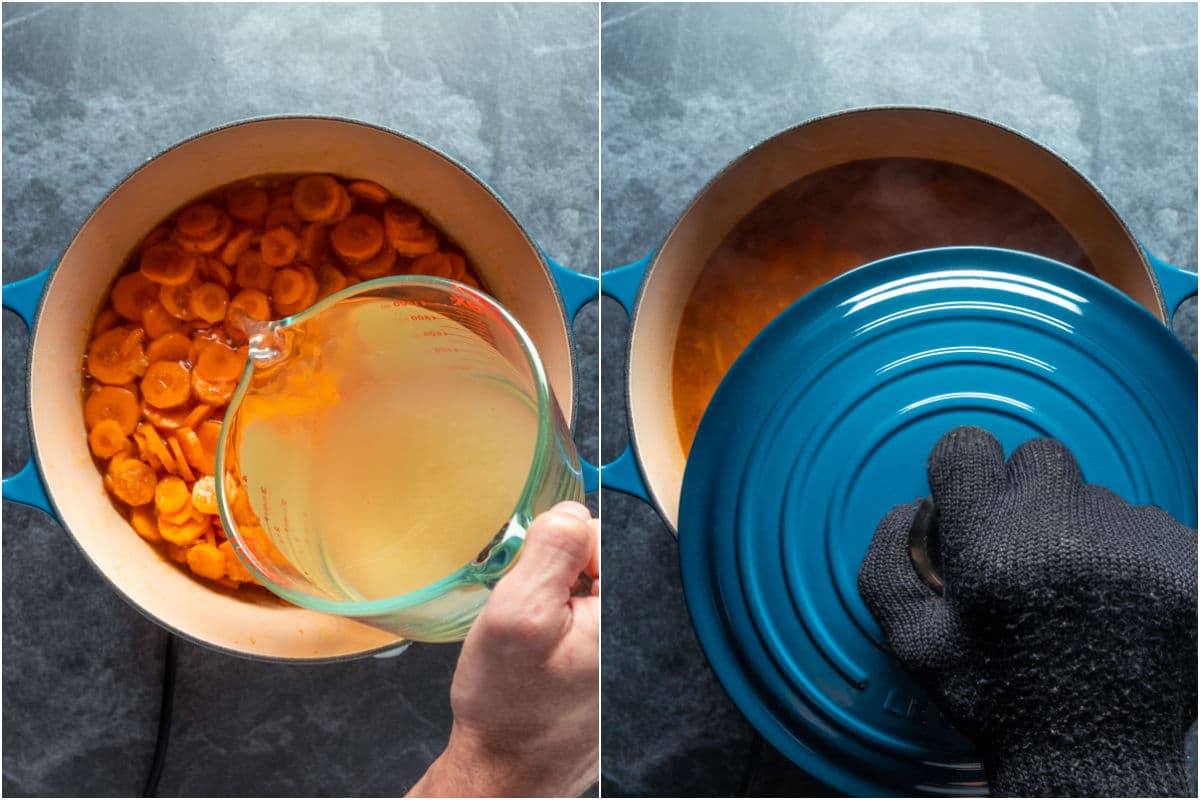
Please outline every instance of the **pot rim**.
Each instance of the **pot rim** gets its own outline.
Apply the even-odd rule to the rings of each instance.
[[[1161,323],[1170,327],[1170,313],[1167,309],[1162,289],[1145,253],[1124,220],[1096,185],[1056,151],[1005,124],[964,112],[937,106],[897,104],[885,104],[853,107],[818,115],[782,129],[757,141],[717,171],[695,194],[653,251],[637,292],[630,315],[629,333],[625,356],[624,396],[627,422],[627,435],[647,495],[652,506],[674,537],[678,538],[677,522],[672,523],[654,486],[647,479],[632,404],[633,387],[630,366],[633,357],[637,319],[647,286],[664,250],[668,247],[683,221],[713,187],[752,153],[766,144],[813,124],[836,118],[885,112],[917,112],[949,116],[985,124],[1017,138],[1026,144],[1042,151],[1079,179],[1081,185],[1090,190],[1110,213],[1137,254],[1141,268],[1150,282],[1158,307],[1156,315]]]
[[[37,432],[32,422],[33,352],[40,322],[64,256],[107,201],[135,176],[165,155],[203,137],[246,125],[277,122],[313,120],[340,123],[372,129],[412,143],[457,169],[481,187],[497,204],[508,217],[533,253],[554,294],[568,344],[570,357],[572,401],[570,426],[573,432],[579,415],[579,383],[577,374],[577,350],[572,323],[567,314],[563,296],[543,253],[509,207],[489,184],[460,162],[416,137],[373,123],[336,115],[285,113],[249,117],[215,126],[183,138],[156,152],[110,187],[87,214],[50,267],[29,328],[29,355],[25,372],[25,395],[30,445],[30,458],[36,469],[52,511],[54,520],[67,534],[71,542],[95,571],[119,597],[143,616],[169,633],[212,651],[260,662],[299,664],[334,663],[381,655],[408,645],[406,640],[398,636],[392,641],[374,648],[332,656],[302,657],[272,656],[237,650],[203,640],[184,632],[160,619],[132,600],[92,558],[63,520],[61,511],[43,468]]]

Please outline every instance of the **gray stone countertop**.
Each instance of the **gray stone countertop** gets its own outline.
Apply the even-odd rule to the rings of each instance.
[[[1006,124],[1060,153],[1102,190],[1144,245],[1168,262],[1195,270],[1197,259],[1197,14],[1195,5],[819,4],[775,5],[607,4],[602,7],[602,265],[605,270],[638,259],[657,246],[699,188],[751,145],[806,119],[848,108],[892,104],[948,107]],[[612,491],[603,491],[604,569],[602,792],[609,796],[792,795],[829,793],[767,747],[755,775],[745,774],[753,733],[714,678],[695,640],[682,596],[675,540],[650,506]],[[605,300],[602,333],[602,451],[608,460],[626,445],[623,366],[628,325],[618,305]],[[1195,352],[1195,303],[1177,318],[1177,331]]]
[[[189,135],[236,120],[281,112],[348,116],[411,134],[459,160],[493,187],[552,258],[595,275],[598,249],[597,34],[599,9],[593,5],[5,5],[3,11],[3,278],[7,284],[54,263],[94,205],[122,178],[152,156]],[[418,645],[395,659],[300,667],[243,661],[182,642],[179,649],[174,721],[159,790],[162,795],[402,795],[442,748],[450,726],[448,690],[459,647]],[[53,520],[39,512],[7,502],[3,507],[3,794],[13,796],[138,795],[152,763],[166,634],[115,595]],[[25,389],[28,337],[16,315],[4,314],[4,475],[12,475],[29,456]],[[596,386],[598,307],[594,303],[578,320],[581,386]],[[579,430],[596,431],[596,393],[583,391]],[[595,434],[580,443],[583,454],[596,457]]]

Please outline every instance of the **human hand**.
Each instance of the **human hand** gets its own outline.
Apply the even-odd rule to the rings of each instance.
[[[518,561],[496,587],[464,643],[450,691],[454,722],[448,746],[409,796],[576,796],[598,779],[599,685],[599,524],[582,504],[565,502],[538,516],[529,527]],[[591,592],[582,597],[571,593],[582,574],[592,578]]]
[[[1062,444],[1045,438],[1019,446],[1006,465],[1000,442],[979,428],[958,428],[944,436],[930,454],[927,467],[936,512],[944,590],[940,597],[919,578],[909,557],[908,534],[917,505],[898,506],[881,521],[858,576],[859,590],[902,665],[930,692],[951,721],[976,742],[983,759],[993,794],[1046,795],[1179,795],[1187,792],[1182,742],[1197,707],[1197,534],[1154,506],[1132,506],[1104,487],[1083,483],[1077,462]]]

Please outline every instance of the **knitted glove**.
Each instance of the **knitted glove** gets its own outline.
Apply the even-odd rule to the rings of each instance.
[[[1062,444],[1048,439],[1030,441],[1015,450],[1006,466],[1000,442],[981,429],[963,427],[946,434],[934,447],[927,464],[940,548],[941,595],[917,575],[908,547],[916,504],[895,507],[879,525],[858,576],[859,591],[902,665],[926,688],[950,721],[975,742],[983,760],[993,795],[1178,796],[1187,792],[1183,739],[1197,711],[1197,534],[1154,506],[1131,506],[1106,488],[1083,483],[1076,460]]]

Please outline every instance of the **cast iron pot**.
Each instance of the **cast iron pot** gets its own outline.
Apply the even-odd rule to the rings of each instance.
[[[1099,277],[1129,296],[1166,325],[1182,301],[1197,292],[1197,274],[1164,264],[1145,251],[1098,189],[1062,158],[1023,135],[991,122],[952,111],[924,108],[890,107],[847,111],[812,120],[781,132],[752,148],[721,171],[698,194],[654,252],[639,261],[604,273],[601,290],[621,303],[631,318],[626,380],[626,395],[630,444],[619,457],[602,468],[601,485],[637,496],[653,505],[674,532],[678,525],[680,496],[686,458],[676,430],[671,380],[674,347],[684,307],[708,258],[740,220],[776,192],[817,171],[853,161],[881,158],[914,158],[947,162],[979,171],[1022,192],[1058,220],[1090,259]]]
[[[398,637],[355,622],[286,605],[269,598],[250,599],[210,588],[170,562],[137,536],[109,500],[88,448],[82,410],[81,371],[92,322],[106,290],[137,244],[163,217],[198,196],[234,180],[270,173],[322,172],[373,179],[417,207],[461,246],[498,301],[516,316],[535,343],[564,414],[572,423],[577,405],[571,322],[582,306],[596,295],[596,279],[569,271],[547,259],[498,196],[468,170],[422,142],[382,128],[350,120],[302,116],[249,120],[199,134],[156,156],[121,182],[92,212],[54,267],[4,287],[3,306],[18,313],[30,328],[28,399],[33,458],[19,473],[3,481],[3,498],[42,509],[56,518],[94,566],[129,603],[161,626],[199,644],[237,655],[283,661],[336,660],[395,650]],[[595,470],[589,470],[589,488],[594,487]]]

